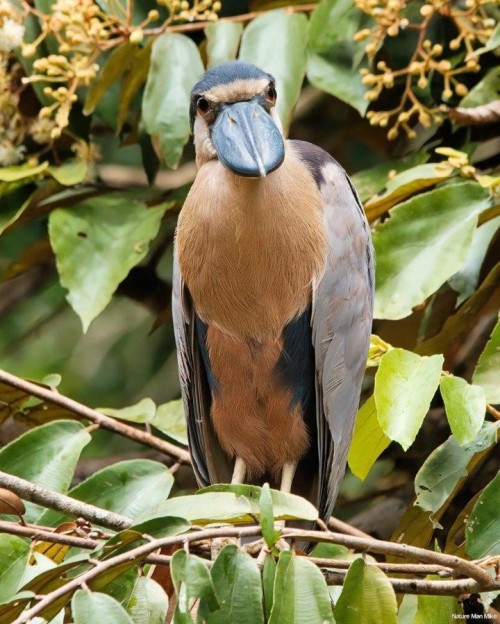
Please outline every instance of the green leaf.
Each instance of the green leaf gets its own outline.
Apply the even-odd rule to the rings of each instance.
[[[454,616],[459,616],[458,620],[464,617],[456,596],[438,596],[418,595],[417,610],[413,624],[449,624],[455,620]],[[439,579],[439,577],[434,578]]]
[[[219,554],[211,570],[211,576],[215,592],[221,609],[209,614],[207,620],[209,624],[227,624],[231,623],[246,624],[264,624],[263,603],[263,595],[259,569],[255,560],[249,554],[242,552],[234,543],[224,547]]]
[[[151,37],[147,42],[143,48],[137,47],[135,52],[132,56],[129,64],[122,78],[119,96],[118,111],[116,121],[116,132],[120,132],[128,116],[134,97],[147,80],[150,67],[150,61],[151,51],[155,38]],[[137,6],[136,2],[133,6]]]
[[[188,554],[183,550],[178,550],[173,556],[171,562],[171,573],[172,579],[178,599],[176,609],[174,622],[185,623],[190,623],[193,621],[189,612],[195,600],[199,598],[203,600],[205,608],[211,611],[215,611],[219,609],[219,605],[208,569],[203,560],[193,555]]]
[[[28,541],[17,536],[5,534],[0,534],[0,603],[6,602],[12,599],[16,594],[20,586],[21,582],[30,554],[30,546]]]
[[[0,181],[9,182],[15,182],[21,180],[36,178],[46,170],[47,170],[50,164],[46,161],[41,162],[43,163],[34,166],[27,164],[18,165],[7,167],[0,167]]]
[[[123,515],[135,519],[156,503],[160,503],[167,498],[173,483],[173,477],[163,464],[155,461],[138,459],[118,462],[95,473],[71,490],[69,494],[74,498]],[[46,526],[56,526],[68,518],[65,515],[55,511],[47,510],[39,521]]]
[[[467,476],[469,464],[476,455],[483,453],[493,446],[496,442],[499,425],[487,422],[483,426],[477,438],[472,442],[464,446],[460,446],[453,435],[430,454],[418,472],[415,479],[415,490],[417,497],[415,504],[431,512],[436,512],[448,498],[462,478]]]
[[[139,48],[134,44],[127,41],[118,46],[110,53],[108,58],[96,79],[92,81],[88,90],[83,111],[84,115],[89,115],[93,113],[97,104],[113,83],[117,81],[129,67]]]
[[[205,33],[207,40],[207,45],[208,67],[212,67],[220,63],[235,59],[237,54],[241,36],[243,32],[243,28],[242,23],[218,21],[206,26]]]
[[[486,402],[484,392],[481,387],[469,384],[462,378],[451,376],[443,376],[440,381],[440,389],[445,405],[446,413],[450,427],[454,436],[460,445],[463,445],[474,441],[479,433],[484,420],[486,408]]]
[[[265,613],[266,621],[268,621],[270,616],[272,607],[274,602],[274,585],[277,565],[273,556],[266,556],[262,572],[262,581],[264,601]]]
[[[150,424],[157,428],[163,433],[178,442],[184,445],[188,444],[186,421],[184,411],[183,403],[182,399],[177,399],[158,406],[155,414]]]
[[[473,374],[472,382],[483,388],[487,402],[494,404],[500,403],[500,385],[499,381],[500,361],[500,317],[499,317],[488,342],[479,359]]]
[[[357,415],[355,423],[353,436],[349,450],[348,457],[348,463],[351,470],[355,476],[361,480],[365,479],[374,463],[384,450],[387,448],[391,441],[386,435],[380,425],[378,419],[374,396],[372,395],[367,400],[360,409]]]
[[[280,9],[267,12],[251,21],[245,30],[242,37],[239,58],[261,67],[275,77],[278,95],[276,107],[285,131],[289,127],[294,107],[299,97],[306,69],[306,50],[309,24],[305,15],[298,13],[292,13]]]
[[[106,622],[106,624],[135,624],[122,606],[112,597],[102,593],[77,590],[74,595],[71,604],[74,624],[88,624],[91,622]]]
[[[25,433],[0,450],[0,470],[27,480],[59,493],[66,493],[70,485],[81,451],[91,441],[91,436],[80,422],[61,420],[42,425]],[[26,513],[24,517],[27,522],[34,522],[40,515],[42,508],[26,501]]]
[[[272,497],[269,486],[266,482],[262,488],[259,503],[260,519],[262,534],[266,543],[269,548],[273,548],[276,542],[280,538],[281,531],[275,531],[274,524],[274,517]]]
[[[365,564],[362,558],[358,558],[351,565],[346,576],[343,589],[335,609],[336,624],[397,624],[397,603],[394,591],[387,576],[375,565]]]
[[[135,581],[131,592],[126,602],[125,607],[134,624],[165,624],[168,607],[168,597],[165,591],[158,583],[151,579],[144,576],[139,576]]]
[[[181,34],[164,33],[155,40],[152,47],[151,62],[142,105],[142,119],[146,130],[149,134],[158,136],[162,153],[168,166],[172,168],[177,167],[184,147],[190,135],[189,108],[189,101],[191,89],[200,77],[204,70],[198,49],[192,40]]]
[[[390,439],[399,442],[405,451],[413,442],[421,426],[438,386],[444,359],[442,355],[436,355],[429,357],[423,357],[403,349],[393,349],[382,356],[375,378],[374,398],[377,412],[378,421],[384,432]]]
[[[498,94],[500,90],[500,67],[497,66],[491,69],[481,81],[461,100],[460,105],[461,107],[472,108],[487,104],[498,99]]]
[[[84,332],[95,317],[106,307],[118,285],[127,275],[131,268],[138,264],[146,255],[150,242],[158,232],[163,214],[168,207],[165,203],[149,209],[145,204],[127,193],[113,193],[108,195],[91,198],[76,204],[71,208],[57,209],[51,212],[49,219],[49,233],[56,260],[62,286],[69,291],[67,299],[81,319]]]
[[[66,186],[73,186],[79,184],[84,181],[87,175],[88,165],[82,161],[69,161],[59,166],[52,166],[48,167],[48,173],[60,184]]]
[[[484,489],[477,501],[469,517],[466,528],[466,551],[469,556],[476,559],[488,556],[500,555],[500,518],[498,513],[500,496],[500,472],[495,477]]]
[[[156,404],[149,398],[145,398],[133,405],[122,409],[104,408],[101,407],[97,409],[104,414],[119,419],[140,424],[151,423],[152,420],[156,412]]]
[[[288,519],[299,518],[309,520],[316,520],[318,517],[318,512],[312,504],[303,498],[296,495],[272,489],[270,490],[275,519]],[[212,492],[230,492],[247,499],[255,513],[259,515],[259,510],[258,503],[261,496],[262,488],[257,486],[242,484],[216,484],[203,489],[199,493]]]
[[[359,63],[365,51],[362,44],[354,42],[353,36],[360,28],[360,21],[363,15],[354,5],[353,0],[323,0],[311,15],[310,41],[309,46],[310,52],[307,68],[307,76],[311,84],[333,95],[356,109],[363,116],[369,104],[364,98],[366,88],[359,73]]]
[[[466,299],[473,294],[478,284],[481,267],[492,239],[497,232],[500,226],[500,216],[483,224],[475,230],[467,258],[459,271],[448,280],[449,285],[459,294],[456,304],[458,306]]]
[[[375,318],[399,319],[409,315],[413,307],[419,304],[432,294],[448,279],[459,270],[467,256],[477,222],[477,214],[489,207],[488,192],[475,182],[464,182],[421,194],[392,209],[390,218],[377,228],[373,238],[377,259],[376,277]]]
[[[277,567],[274,590],[274,602],[268,624],[334,624],[330,598],[325,580],[319,569],[311,562],[307,558],[294,555],[289,551],[281,551]]]

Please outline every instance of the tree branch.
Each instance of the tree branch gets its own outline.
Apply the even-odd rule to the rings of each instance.
[[[97,424],[104,429],[111,431],[154,449],[183,463],[190,463],[190,456],[188,451],[144,431],[118,421],[65,396],[55,391],[24,380],[0,369],[0,382],[25,392],[30,395],[66,409],[78,418],[86,419]]]

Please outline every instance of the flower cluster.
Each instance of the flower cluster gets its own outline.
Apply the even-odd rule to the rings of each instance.
[[[442,122],[444,113],[448,110],[447,102],[455,95],[463,98],[469,90],[461,80],[461,75],[480,71],[480,64],[475,49],[486,43],[493,33],[495,22],[487,13],[488,5],[493,5],[492,0],[465,0],[465,9],[450,0],[428,0],[419,7],[420,22],[411,22],[406,16],[409,3],[405,0],[356,0],[357,8],[372,17],[375,23],[373,27],[360,30],[354,37],[356,41],[366,41],[365,50],[374,67],[361,70],[363,83],[370,87],[364,97],[371,102],[378,100],[384,90],[392,89],[397,83],[404,86],[400,100],[394,108],[387,110],[371,110],[367,114],[371,124],[388,128],[388,139],[396,139],[401,129],[411,138],[415,137],[414,124],[418,122],[425,127]],[[391,68],[385,60],[376,60],[377,53],[387,37],[397,37],[405,29],[414,29],[418,35],[417,43],[406,66],[396,69]],[[458,33],[446,46],[432,42],[428,33],[431,21],[438,15],[452,21]],[[418,91],[426,90],[431,82],[442,85],[441,101],[429,105]],[[445,55],[452,56],[462,52],[459,62],[448,60]]]

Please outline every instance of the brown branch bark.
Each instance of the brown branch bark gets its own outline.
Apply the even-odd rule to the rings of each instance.
[[[97,424],[101,427],[159,451],[183,463],[190,463],[190,456],[188,451],[137,428],[120,422],[84,405],[57,392],[20,378],[0,369],[0,382],[25,392],[30,395],[66,409],[78,418],[86,419]]]

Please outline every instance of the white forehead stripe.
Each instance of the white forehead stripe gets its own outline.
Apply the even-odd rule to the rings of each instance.
[[[250,99],[256,95],[261,94],[270,82],[266,77],[259,79],[239,79],[230,83],[217,85],[206,91],[201,94],[210,101],[216,103],[240,101]]]

